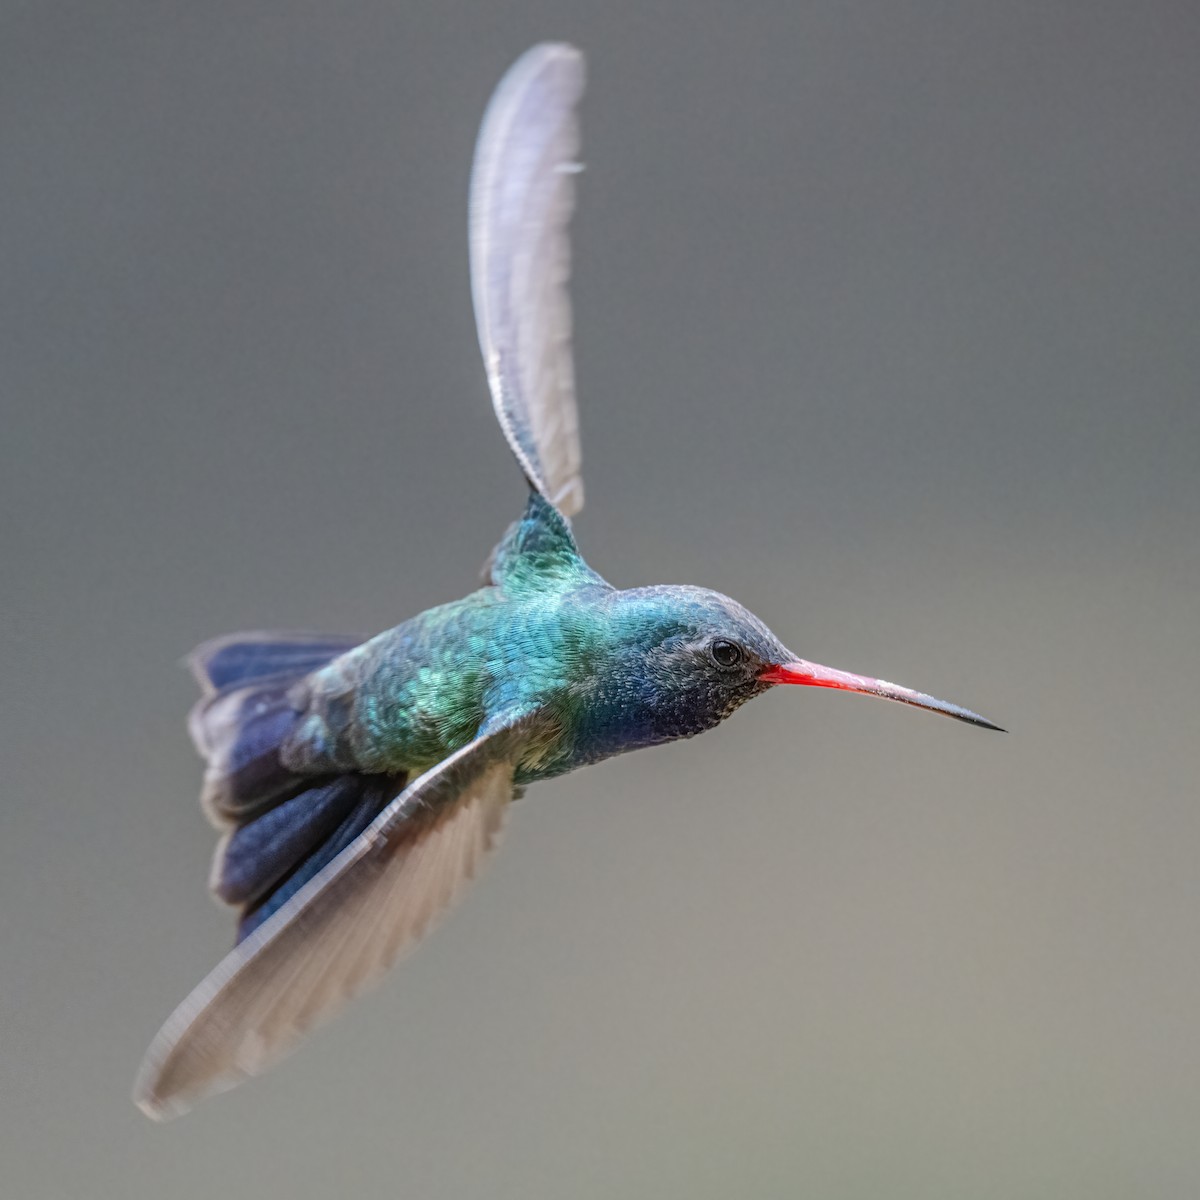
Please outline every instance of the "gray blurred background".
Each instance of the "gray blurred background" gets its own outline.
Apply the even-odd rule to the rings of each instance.
[[[0,16],[0,590],[3,612],[0,841],[0,1194],[15,1197],[773,1197],[1169,1200],[1200,1195],[1200,702],[1200,338],[1200,12],[1194,4],[863,2],[618,5],[448,0],[139,4],[9,0]],[[574,293],[588,504],[576,526],[589,560],[616,583],[699,582],[736,594],[806,657],[898,680],[978,709],[1012,730],[1002,737],[856,697],[774,693],[700,741],[622,759],[535,790],[515,811],[505,846],[472,897],[429,945],[279,1070],[167,1127],[152,1126],[128,1101],[135,1066],[161,1020],[229,946],[233,921],[205,896],[212,835],[195,804],[200,772],[183,729],[194,688],[177,662],[201,638],[270,626],[374,632],[464,590],[524,494],[486,398],[469,301],[465,228],[469,157],[487,95],[515,55],[545,37],[576,41],[590,58]]]

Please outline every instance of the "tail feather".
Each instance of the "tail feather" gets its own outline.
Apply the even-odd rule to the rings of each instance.
[[[273,676],[300,677],[320,668],[335,658],[361,644],[366,639],[357,635],[329,635],[293,632],[252,632],[224,636],[203,643],[188,656],[188,664],[206,694],[220,693],[232,687]]]
[[[362,642],[360,638],[286,634],[239,634],[204,643],[188,659],[204,694],[191,713],[189,727],[194,743],[207,764],[201,801],[211,820],[225,832],[215,852],[210,883],[217,897],[242,909],[239,941],[360,833],[403,784],[402,778],[306,772],[284,765],[284,749],[310,704],[306,677]]]
[[[361,782],[358,776],[344,776],[328,781],[321,781],[229,831],[218,848],[214,861],[210,888],[222,900],[232,905],[252,905],[263,897],[332,833],[359,797]]]
[[[243,907],[242,918],[238,925],[237,942],[242,941],[362,833],[391,799],[403,789],[405,777],[371,776],[345,776],[340,782],[351,786],[338,791],[339,798],[350,804],[336,828],[318,844],[264,895]]]
[[[305,778],[287,769],[281,761],[280,749],[304,712],[303,688],[300,681],[272,679],[270,683],[245,686],[199,702],[189,722],[194,742],[207,764],[201,800],[206,811],[218,826],[247,820],[292,794]]]

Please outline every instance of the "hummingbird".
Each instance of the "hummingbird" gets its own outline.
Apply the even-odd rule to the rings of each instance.
[[[584,57],[571,45],[545,43],[526,51],[502,78],[487,107],[475,150],[469,201],[470,273],[479,340],[496,417],[529,486],[528,503],[491,554],[480,588],[371,638],[267,631],[232,635],[201,644],[188,660],[203,694],[190,715],[189,732],[206,765],[200,803],[221,834],[209,877],[212,893],[239,912],[236,945],[165,1022],[146,1054],[135,1085],[135,1101],[152,1119],[167,1119],[267,1068],[382,974],[426,933],[476,875],[493,847],[510,804],[529,785],[631,750],[694,736],[718,725],[749,700],[779,685],[822,687],[882,697],[988,729],[1000,728],[972,711],[886,681],[822,666],[793,654],[756,616],[726,595],[694,586],[613,587],[580,554],[570,520],[584,505],[571,347],[568,232],[580,164],[577,107],[584,88]]]

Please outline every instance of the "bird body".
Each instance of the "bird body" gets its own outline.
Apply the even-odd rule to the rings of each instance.
[[[510,800],[524,787],[626,751],[692,736],[715,726],[750,699],[781,683],[867,692],[995,729],[972,712],[893,684],[798,659],[760,620],[729,597],[695,586],[613,587],[585,564],[568,519],[583,505],[565,282],[578,136],[573,112],[583,86],[582,58],[572,47],[543,44],[523,55],[501,83],[484,118],[471,181],[472,284],[484,361],[498,419],[530,485],[529,503],[495,549],[480,588],[369,639],[296,633],[237,634],[199,647],[190,660],[203,694],[189,721],[194,742],[207,763],[201,803],[222,834],[214,859],[211,889],[241,912],[237,945],[170,1017],[148,1052],[134,1094],[146,1113],[161,1119],[270,1065],[418,940],[473,875],[493,843]]]
[[[492,583],[463,598],[429,610],[343,654],[306,678],[295,726],[283,745],[282,763],[294,772],[320,776],[346,771],[394,775],[419,773],[471,742],[482,730],[511,712],[545,712],[547,732],[518,762],[515,777],[520,785],[556,776],[615,754],[692,735],[710,728],[768,685],[711,663],[698,651],[687,664],[669,655],[673,644],[703,643],[706,634],[740,629],[742,645],[758,640],[761,661],[791,657],[758,620],[731,599],[703,588],[670,586],[618,590],[585,565],[564,519],[535,492],[523,517],[496,556]]]
[[[243,939],[279,908],[306,876],[290,873],[305,850],[316,854],[333,817],[351,812],[362,796],[353,781],[377,781],[376,802],[491,730],[536,713],[536,728],[513,763],[513,785],[519,788],[623,752],[694,735],[714,726],[769,685],[758,678],[763,664],[792,658],[766,627],[732,599],[706,589],[671,585],[618,590],[585,565],[565,518],[535,492],[524,514],[496,550],[487,585],[461,599],[433,608],[371,639],[310,639],[303,635],[242,635],[205,644],[193,655],[193,667],[207,691],[192,717],[193,734],[210,764],[202,800],[218,825],[235,827],[217,850],[213,887],[220,897],[243,907]],[[744,658],[730,667],[715,663],[706,647],[717,639],[736,638]],[[330,660],[311,670],[313,654]]]

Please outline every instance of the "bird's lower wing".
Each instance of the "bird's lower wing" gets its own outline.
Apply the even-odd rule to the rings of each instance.
[[[134,1099],[149,1116],[163,1120],[182,1113],[203,1096],[226,1089],[264,1070],[290,1050],[302,1035],[335,1013],[345,1002],[375,981],[430,928],[475,874],[494,843],[513,792],[513,773],[534,722],[529,717],[484,735],[418,778],[384,809],[366,831],[214,969],[168,1019],[146,1054],[135,1087]]]

